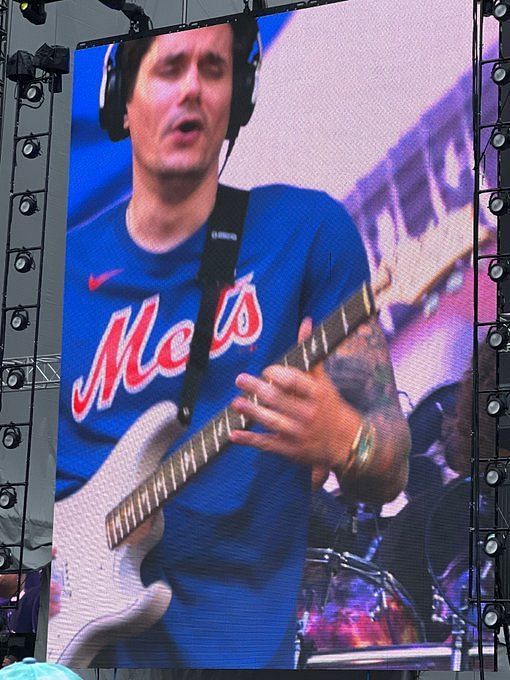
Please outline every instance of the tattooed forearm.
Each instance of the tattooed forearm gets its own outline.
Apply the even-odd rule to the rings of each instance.
[[[325,364],[325,368],[341,396],[363,416],[369,418],[375,429],[376,434],[373,461],[361,478],[355,475],[341,481],[344,492],[351,493],[361,500],[376,502],[384,502],[396,496],[405,486],[407,479],[407,457],[410,446],[410,439],[408,427],[400,407],[391,360],[383,333],[375,318],[364,324],[343,343],[336,352]]]
[[[326,370],[342,396],[363,414],[384,411],[395,408],[400,410],[391,361],[384,336],[376,320],[372,320],[364,325],[343,343],[337,351],[325,363]]]

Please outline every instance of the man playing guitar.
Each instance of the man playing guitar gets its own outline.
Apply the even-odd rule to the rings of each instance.
[[[296,600],[304,562],[311,488],[334,471],[348,497],[380,504],[396,497],[406,484],[409,434],[398,400],[391,363],[383,334],[374,315],[357,327],[328,359],[307,371],[273,362],[294,343],[310,336],[313,327],[369,280],[368,263],[359,234],[343,207],[324,193],[280,185],[255,187],[250,194],[234,284],[221,292],[209,361],[188,431],[175,442],[179,445],[231,401],[234,412],[255,424],[254,429],[232,428],[224,455],[211,463],[165,504],[165,534],[142,562],[142,581],[147,585],[159,579],[172,587],[172,601],[156,623],[134,639],[120,642],[89,663],[131,667],[242,668],[293,668]],[[129,134],[133,152],[133,195],[68,235],[65,292],[57,499],[72,498],[120,446],[145,446],[136,420],[155,404],[170,399],[178,403],[201,292],[196,280],[208,220],[217,200],[220,155],[225,138],[231,147],[252,109],[261,53],[253,60],[259,38],[255,20],[245,17],[236,22],[140,39],[124,44],[115,62],[109,54],[102,91],[102,123],[114,140]],[[78,559],[92,562],[90,592],[101,575],[93,554],[82,554]],[[115,487],[114,479],[103,486],[106,495]],[[64,557],[66,546],[56,545],[57,557]],[[76,525],[87,520],[87,506]],[[55,528],[64,523],[56,513]],[[118,91],[112,96],[113,77]]]

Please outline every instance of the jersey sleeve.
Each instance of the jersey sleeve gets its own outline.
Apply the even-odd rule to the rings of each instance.
[[[319,210],[317,230],[308,254],[307,264],[301,305],[302,317],[311,316],[314,325],[321,321],[359,289],[364,281],[370,281],[370,272],[365,248],[357,228],[344,206],[326,194],[321,194],[321,204]]]

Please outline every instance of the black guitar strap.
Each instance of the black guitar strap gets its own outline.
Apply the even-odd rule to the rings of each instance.
[[[209,359],[209,354],[214,332],[215,318],[218,304],[222,289],[227,285],[233,285],[235,278],[235,272],[250,192],[219,185],[214,208],[208,222],[208,230],[197,279],[202,289],[202,296],[190,346],[190,352],[179,402],[178,418],[183,425],[190,425],[197,396]]]

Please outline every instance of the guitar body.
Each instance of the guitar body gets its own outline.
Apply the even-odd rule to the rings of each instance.
[[[108,545],[104,521],[109,511],[126,496],[157,467],[181,428],[176,418],[177,410],[173,402],[160,402],[142,415],[121,439],[106,461],[86,485],[76,493],[55,505],[53,542],[56,552],[52,567],[52,580],[61,583],[60,612],[49,619],[47,660],[75,667],[88,667],[97,654],[121,637],[136,635],[152,625],[164,615],[171,601],[171,588],[161,580],[145,588],[139,576],[142,560],[162,536],[164,525],[162,512],[158,511],[113,551]]]

